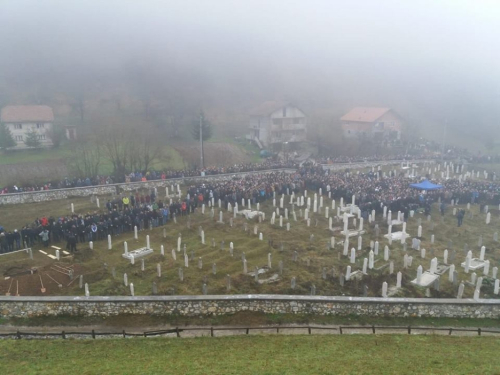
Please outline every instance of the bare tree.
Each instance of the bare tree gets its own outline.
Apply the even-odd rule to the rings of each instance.
[[[98,135],[95,143],[99,143],[103,155],[113,166],[113,173],[117,176],[122,176],[135,170],[148,171],[154,164],[162,159],[164,147],[158,132],[154,130],[152,124],[147,122],[129,124],[110,121],[105,125],[99,126]]]
[[[105,157],[110,161],[113,166],[113,171],[115,176],[123,176],[127,173],[131,166],[130,163],[133,159],[133,147],[134,143],[129,143],[131,139],[133,139],[131,130],[124,127],[119,129],[117,126],[102,126],[99,132],[99,137],[95,140],[99,143]]]
[[[141,138],[140,137],[140,142],[137,148],[138,158],[141,162],[141,169],[146,171],[154,165],[158,161],[164,158],[164,146],[160,141],[157,132],[150,130],[149,132],[145,132]]]
[[[90,177],[98,175],[102,158],[102,152],[100,142],[96,142],[95,136],[90,136],[80,140],[74,144],[74,156],[71,161],[70,164],[76,175],[81,178]]]

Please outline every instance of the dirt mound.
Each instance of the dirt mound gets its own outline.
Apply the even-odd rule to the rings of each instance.
[[[62,290],[68,288],[73,284],[78,285],[77,277],[84,272],[84,268],[78,264],[69,264],[57,262],[44,266],[36,268],[32,268],[25,265],[21,265],[9,268],[5,273],[3,279],[0,280],[0,295],[8,294],[13,295],[41,296],[46,295],[60,295]],[[73,271],[73,281],[69,275],[69,270]]]
[[[226,166],[248,162],[248,156],[243,149],[235,145],[224,143],[205,143],[204,148],[205,166]],[[187,144],[180,146],[174,146],[175,150],[182,156],[188,166],[198,166],[200,162],[200,151],[199,144]]]

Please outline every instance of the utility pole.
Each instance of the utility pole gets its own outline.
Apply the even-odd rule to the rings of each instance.
[[[201,168],[204,169],[204,162],[203,137],[203,132],[202,128],[203,122],[203,116],[201,112],[200,114],[200,154],[201,164]]]
[[[445,147],[445,142],[447,126],[448,119],[446,117],[443,130],[442,148],[442,154],[441,158],[443,162],[444,161]]]

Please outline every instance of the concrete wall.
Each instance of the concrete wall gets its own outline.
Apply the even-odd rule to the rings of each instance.
[[[123,191],[129,192],[139,189],[151,189],[155,187],[159,189],[175,184],[195,183],[198,181],[205,181],[215,179],[231,178],[236,175],[240,177],[250,174],[257,174],[277,172],[283,171],[291,173],[296,171],[293,169],[277,169],[271,170],[225,174],[214,175],[202,177],[201,176],[141,182],[113,184],[96,186],[53,190],[30,192],[10,194],[0,194],[0,205],[7,204],[17,204],[39,202],[63,199],[74,197],[82,197],[94,195],[108,195]]]
[[[250,311],[271,314],[298,314],[381,317],[433,317],[462,318],[487,318],[496,319],[500,318],[500,300],[441,299],[340,297],[269,295],[234,295],[232,296],[181,296],[103,297],[0,297],[0,317],[73,316],[113,316],[123,314],[151,315],[160,316],[178,315],[187,317],[232,314],[243,311]]]
[[[256,130],[258,130],[258,134],[259,134],[258,138],[263,145],[268,145],[270,131],[271,121],[269,117],[255,116],[250,116],[250,139],[255,139]]]

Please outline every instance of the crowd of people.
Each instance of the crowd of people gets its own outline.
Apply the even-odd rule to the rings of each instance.
[[[14,251],[24,246],[30,247],[37,244],[45,246],[66,240],[66,248],[73,252],[77,250],[77,244],[107,239],[108,234],[116,236],[133,231],[135,226],[141,229],[166,225],[173,216],[189,215],[199,209],[201,205],[221,200],[224,208],[229,204],[241,204],[242,199],[251,200],[254,204],[271,199],[274,195],[289,194],[303,195],[304,190],[317,193],[320,187],[325,195],[330,192],[333,199],[344,198],[346,203],[355,195],[357,204],[365,218],[373,210],[381,214],[384,205],[394,212],[401,211],[407,217],[410,210],[421,208],[428,213],[432,204],[440,197],[443,203],[453,199],[460,202],[487,203],[500,203],[500,185],[489,181],[469,181],[448,180],[443,182],[443,189],[424,193],[409,186],[415,181],[402,175],[392,175],[382,179],[378,172],[358,173],[324,171],[321,166],[308,164],[299,168],[293,173],[281,171],[251,174],[238,178],[226,176],[188,186],[183,197],[168,202],[157,198],[154,190],[143,194],[136,192],[118,197],[108,201],[105,209],[98,211],[59,217],[41,216],[20,229],[0,233],[0,252]]]
[[[320,164],[352,163],[372,162],[385,161],[394,161],[392,160],[403,161],[401,160],[409,161],[433,157],[436,155],[426,154],[391,154],[389,155],[375,155],[363,157],[364,156],[335,156],[323,157],[316,159],[316,162]]]
[[[159,171],[151,170],[146,172],[136,171],[119,178],[111,176],[98,176],[82,178],[68,178],[58,181],[49,181],[43,184],[17,185],[6,186],[0,189],[0,194],[38,191],[102,185],[133,182],[148,181],[176,178],[225,174],[286,168],[295,168],[299,165],[292,160],[286,161],[268,159],[260,163],[253,163],[237,164],[225,167],[209,167],[200,169],[167,170]]]

